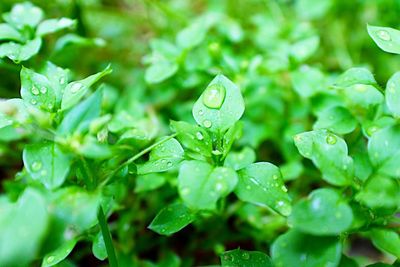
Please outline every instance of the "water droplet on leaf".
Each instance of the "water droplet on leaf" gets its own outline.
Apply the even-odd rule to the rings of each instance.
[[[43,95],[44,94],[47,92],[47,88],[45,87],[41,87],[40,91]]]
[[[222,152],[218,150],[214,150],[213,149],[212,154],[218,156],[222,154]]]
[[[250,257],[249,253],[245,252],[243,253],[242,254],[242,258],[246,260],[250,259]]]
[[[203,141],[204,137],[202,133],[201,132],[197,132],[196,135],[197,139],[201,141],[202,139]]]
[[[34,99],[33,99],[29,102],[33,105],[36,105],[37,103],[38,102]]]
[[[285,216],[289,216],[290,215],[292,210],[291,206],[287,202],[280,200],[281,201],[277,201],[275,208],[275,209],[283,215]]]
[[[31,90],[32,94],[34,95],[38,95],[39,93],[39,91],[34,85]]]
[[[378,37],[382,40],[386,41],[390,41],[391,39],[391,37],[389,33],[385,30],[379,30],[377,33]]]
[[[208,120],[205,120],[203,123],[204,127],[209,128],[212,126],[212,122]]]
[[[50,263],[54,261],[55,257],[54,256],[50,256],[47,258],[47,262]]]
[[[38,161],[36,161],[32,163],[31,167],[33,171],[39,171],[42,167],[42,163]]]
[[[219,109],[222,105],[224,101],[226,92],[226,90],[224,86],[220,84],[213,84],[209,86],[208,86],[204,92],[203,95],[203,104],[209,108],[215,109]]]
[[[78,92],[82,87],[82,84],[80,83],[74,83],[71,87],[71,92],[74,93]]]
[[[336,144],[337,140],[335,136],[331,134],[329,134],[326,138],[326,142],[331,145],[332,145]]]

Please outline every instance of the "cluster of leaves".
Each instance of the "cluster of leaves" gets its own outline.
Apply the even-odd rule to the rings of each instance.
[[[30,3],[19,3],[3,16],[5,23],[0,24],[0,53],[4,66],[20,73],[20,97],[0,101],[0,155],[12,158],[17,146],[17,157],[22,158],[23,169],[9,171],[15,178],[4,180],[0,200],[0,266],[21,266],[40,264],[44,266],[74,266],[84,264],[91,253],[100,261],[107,259],[110,266],[188,266],[217,263],[214,257],[205,257],[200,253],[220,257],[220,266],[338,266],[365,266],[377,260],[367,255],[354,253],[354,239],[372,243],[383,262],[368,266],[397,266],[400,255],[399,217],[400,197],[400,125],[400,73],[393,74],[383,89],[367,67],[354,67],[338,72],[327,72],[328,60],[317,63],[318,51],[326,49],[322,33],[312,22],[328,16],[334,1],[299,0],[293,5],[271,1],[266,14],[259,12],[250,17],[236,17],[229,10],[229,0],[210,4],[203,14],[191,20],[178,32],[161,27],[165,34],[150,41],[151,51],[140,60],[146,67],[133,71],[135,82],[122,92],[116,87],[127,78],[118,61],[100,71],[85,78],[46,59],[33,61],[32,57],[39,54],[43,36],[84,22],[80,16],[75,20],[65,18],[43,20],[43,10]],[[367,30],[373,41],[385,52],[400,54],[400,30],[368,25]],[[55,51],[68,42],[77,50],[79,45],[96,46],[99,39],[69,34],[55,44]],[[171,12],[168,5],[155,1],[147,12]],[[342,48],[337,65],[347,68],[351,61]],[[107,20],[94,18],[100,14],[93,12],[94,27],[101,27]],[[189,246],[182,248],[168,241],[175,239]],[[95,86],[105,76],[111,77],[108,83]],[[246,13],[248,6],[239,5],[238,10]]]

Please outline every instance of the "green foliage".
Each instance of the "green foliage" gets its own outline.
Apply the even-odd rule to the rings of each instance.
[[[400,7],[395,1],[298,0],[294,1],[173,0],[161,1],[41,1],[16,3],[6,0],[0,3],[0,154],[0,266],[84,266],[88,265],[185,267],[194,266],[250,266],[315,267],[398,266],[400,254],[399,219],[400,191],[400,66],[396,54],[400,54],[400,34],[396,29]]]

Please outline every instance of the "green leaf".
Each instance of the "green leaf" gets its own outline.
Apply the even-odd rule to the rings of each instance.
[[[41,38],[37,38],[22,44],[11,42],[0,44],[0,58],[7,57],[17,63],[28,60],[39,52],[42,42]]]
[[[304,267],[317,267],[326,266],[333,267],[338,265],[340,261],[342,249],[342,246],[337,237],[322,237],[307,235],[293,229],[292,229],[287,232],[276,239],[272,245],[271,250],[271,257],[276,267],[285,267],[289,266]]]
[[[88,229],[93,226],[98,222],[97,217],[97,213],[100,203],[100,197],[98,192],[86,192],[83,188],[69,186],[65,188],[60,189],[51,196],[51,200],[53,207],[52,212],[53,216],[61,220],[69,229],[73,229],[74,232],[80,233]]]
[[[0,41],[7,40],[18,41],[22,41],[22,37],[20,33],[15,29],[9,25],[5,23],[1,23],[0,26]]]
[[[371,238],[374,245],[376,247],[385,252],[387,252],[393,255],[398,258],[400,258],[400,238],[398,233],[394,231],[385,229],[374,229],[370,232],[371,234]]]
[[[76,151],[81,155],[88,158],[102,160],[109,158],[112,156],[112,151],[110,147],[107,143],[102,143],[95,137],[88,135],[87,134],[84,138],[83,142],[77,147],[75,147]]]
[[[108,256],[104,240],[103,236],[101,232],[97,233],[93,240],[92,249],[93,254],[97,259],[101,260],[105,260]]]
[[[325,89],[327,84],[326,79],[323,73],[318,69],[305,65],[300,68],[296,70],[291,73],[291,77],[293,88],[302,98],[308,98],[312,96]]]
[[[379,104],[383,103],[384,99],[383,95],[375,86],[366,84],[357,84],[347,87],[340,91],[344,97],[347,102],[349,102],[350,106],[359,107],[366,109],[368,109]]]
[[[303,199],[294,205],[292,213],[288,219],[288,223],[298,230],[302,232],[314,235],[337,235],[347,230],[351,225],[353,218],[351,207],[341,199],[340,195],[331,189],[323,188],[312,192],[307,199]]]
[[[374,167],[379,173],[398,178],[400,177],[400,150],[398,149],[400,146],[400,125],[395,125],[375,132],[370,139],[368,143],[368,152],[371,162]]]
[[[180,48],[185,49],[190,49],[202,43],[206,36],[206,34],[208,30],[208,26],[206,23],[196,22],[195,22],[179,32],[176,39],[177,44]]]
[[[35,258],[40,250],[42,240],[47,230],[48,222],[47,205],[41,193],[28,187],[23,193],[15,204],[9,203],[0,203],[0,266],[16,266],[16,262],[20,266],[28,266],[31,261]]]
[[[136,181],[135,189],[135,193],[147,192],[148,191],[154,190],[160,187],[166,183],[166,180],[165,175],[163,175],[156,173],[148,173],[150,174],[141,175],[137,176]]]
[[[386,103],[389,110],[393,115],[395,117],[400,117],[400,72],[396,72],[388,81],[387,84],[385,94]]]
[[[176,203],[168,206],[162,209],[156,216],[148,227],[148,228],[157,233],[163,235],[170,235],[181,230],[189,224],[194,220],[194,214],[184,205],[180,203]]]
[[[222,143],[223,154],[222,156],[224,159],[231,149],[233,143],[241,137],[243,133],[243,125],[240,121],[236,123],[231,127],[227,130],[223,137],[223,145]]]
[[[49,19],[41,22],[38,26],[36,30],[36,35],[38,36],[42,36],[59,31],[66,28],[71,28],[76,25],[76,21],[68,18],[62,18],[58,19]]]
[[[257,251],[249,251],[238,249],[226,251],[220,255],[221,263],[221,267],[230,267],[234,266],[241,267],[272,267],[273,265],[270,258],[265,254],[261,252]]]
[[[400,201],[400,189],[399,182],[395,179],[379,175],[376,175],[369,178],[365,183],[360,191],[356,196],[356,200],[360,202],[368,207],[373,209],[379,211],[386,213],[391,213],[398,209]]]
[[[42,9],[33,5],[32,3],[28,2],[23,3],[15,4],[12,9],[10,13],[7,13],[3,16],[6,22],[14,26],[15,28],[22,29],[26,26],[33,28],[37,26],[42,19],[44,15]]]
[[[63,184],[70,169],[72,159],[70,155],[62,151],[55,143],[46,142],[44,143],[30,144],[26,146],[23,152],[23,159],[24,165],[26,169],[32,178],[39,181],[43,184],[49,189],[54,189],[59,187]]]
[[[310,20],[311,19],[318,19],[323,17],[328,11],[333,4],[335,2],[331,0],[300,0],[295,2],[295,9],[297,13],[301,18]]]
[[[241,151],[237,152],[230,152],[227,156],[224,163],[225,166],[230,167],[235,170],[239,170],[246,167],[252,163],[254,163],[256,159],[256,155],[253,149],[249,147],[244,147]]]
[[[347,87],[352,86],[358,84],[375,85],[377,84],[375,79],[372,73],[367,68],[355,67],[349,69],[339,76],[337,80],[335,85],[339,87]]]
[[[110,64],[104,70],[100,72],[90,76],[82,80],[76,81],[70,83],[66,86],[62,100],[61,107],[63,111],[70,108],[79,102],[89,90],[91,86],[103,77],[111,73],[112,71]]]
[[[243,114],[245,108],[244,101],[239,88],[227,78],[223,75],[219,75],[214,78],[194,105],[192,110],[193,116],[197,123],[214,132],[224,132],[235,124]]]
[[[278,167],[270,163],[264,162],[257,162],[259,163],[254,163],[239,171],[239,181],[235,189],[235,194],[243,201],[249,202],[258,205],[269,207],[284,216],[288,216],[291,212],[291,201],[287,193],[287,189],[284,184]]]
[[[64,260],[72,251],[75,246],[77,242],[77,239],[73,239],[66,242],[59,247],[55,250],[47,254],[43,259],[41,267],[48,267],[53,266]]]
[[[55,43],[54,51],[58,52],[62,52],[62,50],[66,47],[70,45],[76,47],[101,47],[105,46],[105,40],[104,40],[100,38],[87,38],[77,35],[78,34],[68,33],[70,34],[66,34],[57,40],[56,45]]]
[[[180,121],[171,121],[171,126],[173,130],[178,134],[177,139],[181,142],[183,146],[202,155],[206,157],[211,157],[212,146],[212,142],[210,136],[206,130],[199,126],[190,124],[186,122]]]
[[[56,95],[48,79],[44,75],[36,73],[28,68],[22,67],[21,72],[21,96],[24,101],[27,105],[32,105],[46,111],[53,111],[56,105]]]
[[[338,136],[331,133],[325,130],[315,130],[313,131],[306,132],[296,135],[294,138],[295,144],[302,156],[311,160],[322,173],[322,178],[326,181],[334,185],[342,186],[351,184],[353,178],[354,172],[353,160],[348,155],[348,151],[347,146],[344,140]]]
[[[175,167],[183,160],[184,151],[180,144],[176,139],[173,138],[157,146],[151,151],[149,161],[143,164],[138,165],[137,170],[138,174],[145,174],[155,172],[161,172],[166,171]]]
[[[158,84],[174,75],[178,70],[178,65],[176,62],[172,61],[162,58],[160,58],[153,62],[146,70],[145,75],[145,79],[147,83],[152,84]]]
[[[357,125],[357,120],[353,116],[346,108],[339,106],[335,106],[326,109],[319,113],[318,114],[318,118],[313,127],[315,129],[326,129],[335,133],[340,134],[346,134],[351,133],[355,129]]]
[[[397,30],[389,27],[381,27],[377,26],[367,25],[367,27],[368,33],[373,40],[383,51],[391,53],[400,54],[400,31]]]
[[[312,36],[298,41],[291,45],[290,50],[290,55],[299,62],[302,62],[306,60],[311,57],[315,53],[318,48],[320,41],[320,40],[319,36]]]
[[[179,171],[178,184],[179,194],[187,206],[193,209],[198,209],[211,210],[216,208],[216,204],[219,198],[229,195],[228,194],[233,190],[237,183],[238,179],[236,172],[232,169],[227,167],[218,167],[214,168],[208,163],[201,161],[194,160],[192,161],[184,161]]]
[[[59,109],[61,105],[61,101],[63,96],[64,91],[68,81],[68,71],[48,61],[45,66],[43,71],[43,75],[47,77],[48,81],[56,96],[56,105],[57,109]]]
[[[57,130],[60,134],[72,134],[76,132],[79,133],[84,133],[88,131],[91,122],[96,118],[100,116],[101,108],[102,94],[102,90],[98,90],[89,97],[71,109],[65,116],[63,120],[59,126]]]
[[[0,99],[0,116],[1,120],[0,124],[0,128],[2,128],[8,125],[10,125],[14,123],[18,124],[22,124],[26,123],[29,118],[29,114],[26,106],[25,105],[23,100],[19,98],[13,98],[11,99],[3,100],[2,102]]]
[[[180,52],[180,50],[173,44],[165,40],[159,39],[152,39],[150,43],[150,46],[152,50],[152,57],[154,58],[162,56],[163,57],[169,60],[174,60],[179,56]]]

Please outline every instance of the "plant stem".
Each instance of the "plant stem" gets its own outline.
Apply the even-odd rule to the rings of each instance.
[[[107,222],[102,207],[100,206],[98,213],[98,219],[101,230],[105,244],[108,257],[109,266],[112,267],[118,267],[118,264],[114,248],[112,241],[112,238],[108,228]]]
[[[127,160],[123,163],[117,168],[109,174],[107,178],[101,183],[101,186],[105,186],[111,178],[123,168],[128,165],[132,163],[139,158],[145,154],[149,152],[154,148],[159,145],[175,137],[177,135],[176,133],[171,135],[166,137],[167,138],[162,139],[148,147],[136,154]]]

